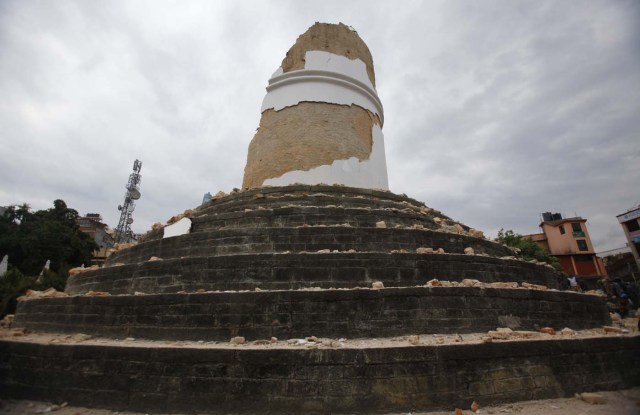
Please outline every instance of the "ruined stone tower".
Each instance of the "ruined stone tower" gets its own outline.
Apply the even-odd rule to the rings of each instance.
[[[520,260],[514,251],[415,199],[376,188],[387,187],[381,129],[384,114],[375,94],[372,60],[364,43],[345,25],[315,25],[299,38],[271,82],[264,105],[260,128],[250,147],[243,190],[217,194],[210,201],[151,230],[137,245],[112,253],[100,269],[84,269],[69,279],[60,297],[37,296],[19,303],[13,324],[17,335],[0,328],[0,396],[151,413],[276,414],[376,413],[439,409],[468,408],[474,400],[488,406],[492,403],[573,395],[577,392],[624,388],[640,384],[640,335],[602,329],[611,322],[603,296],[558,290],[559,273],[547,264]]]
[[[372,57],[366,45],[353,29],[343,24],[336,25],[316,23],[297,39],[270,80],[262,106],[260,125],[249,147],[243,183],[243,188],[259,187],[264,185],[313,184],[340,184],[363,188],[387,189],[388,185],[382,128],[384,120],[383,109],[375,88],[375,78]]]

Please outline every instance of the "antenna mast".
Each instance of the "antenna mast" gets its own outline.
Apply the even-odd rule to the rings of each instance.
[[[129,243],[133,238],[131,227],[133,221],[132,214],[135,209],[135,200],[138,200],[141,196],[139,189],[141,178],[140,172],[141,170],[142,162],[136,159],[133,166],[133,172],[129,177],[128,184],[127,182],[124,204],[118,206],[118,210],[121,212],[119,223],[115,232],[114,241],[116,243]]]

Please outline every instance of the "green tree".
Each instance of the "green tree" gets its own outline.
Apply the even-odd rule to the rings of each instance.
[[[16,298],[29,289],[43,290],[52,287],[60,291],[64,290],[70,268],[90,263],[93,251],[99,248],[90,236],[80,231],[78,221],[78,212],[67,207],[63,200],[55,200],[51,209],[32,212],[27,204],[8,207],[0,217],[0,258],[7,254],[9,255],[10,268],[4,276],[0,276],[0,317],[13,312],[16,306]],[[35,277],[40,274],[47,260],[51,261],[50,270],[44,272],[40,278]]]
[[[504,231],[504,229],[500,229],[495,240],[497,242],[502,244],[519,250],[519,254],[523,259],[528,260],[534,259],[541,262],[545,262],[553,266],[557,270],[561,270],[560,264],[557,258],[552,255],[532,240],[528,238],[524,238],[522,235],[515,233],[511,230]]]
[[[88,235],[80,231],[78,221],[79,216],[76,210],[68,208],[65,202],[61,200],[55,200],[51,209],[32,212],[28,205],[16,206],[10,206],[0,218],[0,258],[7,253],[12,265],[25,275],[38,275],[42,269],[47,260],[51,260],[50,270],[66,278],[68,269],[85,264],[89,265],[93,253],[98,247],[94,240]]]
[[[36,278],[34,277],[26,277],[15,268],[11,267],[3,276],[0,276],[0,319],[6,315],[14,312],[16,307],[16,298],[24,293],[26,290],[34,287]]]

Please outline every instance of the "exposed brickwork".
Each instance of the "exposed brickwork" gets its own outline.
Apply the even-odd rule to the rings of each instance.
[[[192,228],[194,232],[219,230],[227,228],[274,228],[297,227],[306,225],[313,226],[331,226],[348,224],[354,227],[367,228],[375,228],[375,224],[380,221],[384,221],[388,227],[393,228],[397,226],[408,227],[420,225],[427,229],[437,230],[441,227],[435,223],[432,218],[417,214],[397,211],[379,210],[374,210],[363,208],[323,207],[311,206],[277,207],[272,206],[267,209],[261,210],[225,212],[211,214],[194,218]]]
[[[162,347],[153,348],[92,345],[46,345],[0,341],[0,395],[4,397],[65,401],[71,404],[148,412],[267,413],[302,413],[409,411],[439,408],[468,407],[473,400],[488,405],[499,402],[568,396],[576,392],[617,389],[640,385],[640,337],[573,340],[530,341],[484,344],[351,349],[222,349]]]
[[[282,62],[281,66],[285,73],[294,70],[304,69],[305,63],[305,56],[307,51],[325,51],[352,59],[360,59],[365,63],[370,81],[375,87],[375,76],[373,64],[373,59],[367,46],[354,30],[343,24],[329,24],[317,22],[306,31],[306,32],[299,36],[294,45],[290,48]]]
[[[433,278],[454,281],[470,278],[486,282],[523,281],[555,287],[560,274],[551,268],[515,260],[501,260],[496,258],[458,254],[390,254],[368,253],[334,253],[328,254],[256,254],[186,258],[140,263],[83,272],[68,280],[66,292],[70,294],[80,294],[90,290],[105,291],[115,294],[132,294],[137,291],[149,293],[207,290],[252,290],[256,287],[273,290],[297,289],[306,287],[343,288],[362,286],[369,287],[372,281],[381,281],[388,287],[394,287],[422,285]]]
[[[378,117],[365,109],[355,105],[342,105],[320,102],[302,102],[296,105],[284,108],[278,111],[270,109],[262,113],[259,127],[249,146],[243,181],[243,188],[260,186],[268,179],[279,177],[290,171],[299,170],[305,171],[323,165],[330,165],[336,160],[344,160],[355,157],[362,161],[369,159],[373,145],[372,130],[374,124],[381,125]]]
[[[146,261],[152,256],[168,259],[172,258],[249,253],[300,251],[314,252],[325,249],[344,251],[352,249],[359,252],[387,252],[404,249],[412,253],[419,247],[443,248],[447,253],[462,253],[466,247],[472,247],[477,254],[482,253],[494,256],[507,256],[513,254],[509,249],[493,242],[468,236],[427,230],[407,229],[388,229],[341,227],[303,227],[301,228],[257,228],[229,229],[207,232],[198,232],[139,244],[113,254],[109,259],[109,264],[121,262],[126,264]]]
[[[377,290],[364,289],[354,290],[252,292],[191,294],[170,294],[146,296],[88,297],[55,298],[27,301],[19,304],[15,325],[38,331],[93,334],[105,336],[176,340],[212,340],[225,341],[234,336],[242,336],[251,340],[268,339],[274,336],[280,339],[297,338],[314,335],[319,337],[350,338],[385,337],[421,333],[467,333],[488,331],[504,325],[501,317],[519,321],[521,329],[534,329],[546,326],[579,329],[597,327],[611,323],[602,297],[568,292],[547,292],[523,289],[480,289],[461,287],[415,287]]]
[[[206,214],[213,210],[215,211],[236,210],[248,204],[259,204],[265,197],[276,201],[290,203],[294,201],[310,200],[314,206],[325,206],[329,204],[351,206],[374,205],[381,208],[390,207],[425,207],[424,203],[409,197],[382,190],[358,188],[343,186],[294,184],[289,186],[269,186],[250,189],[242,192],[233,193],[220,198],[213,199],[198,209],[201,214]]]

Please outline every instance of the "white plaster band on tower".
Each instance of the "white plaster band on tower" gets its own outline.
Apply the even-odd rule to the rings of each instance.
[[[307,51],[305,57],[305,69],[283,73],[281,68],[275,72],[270,80],[261,110],[273,109],[277,111],[290,106],[296,105],[301,102],[322,102],[343,105],[357,105],[377,115],[383,125],[384,119],[383,108],[375,90],[368,77],[365,63],[358,59],[352,59],[322,51]]]

